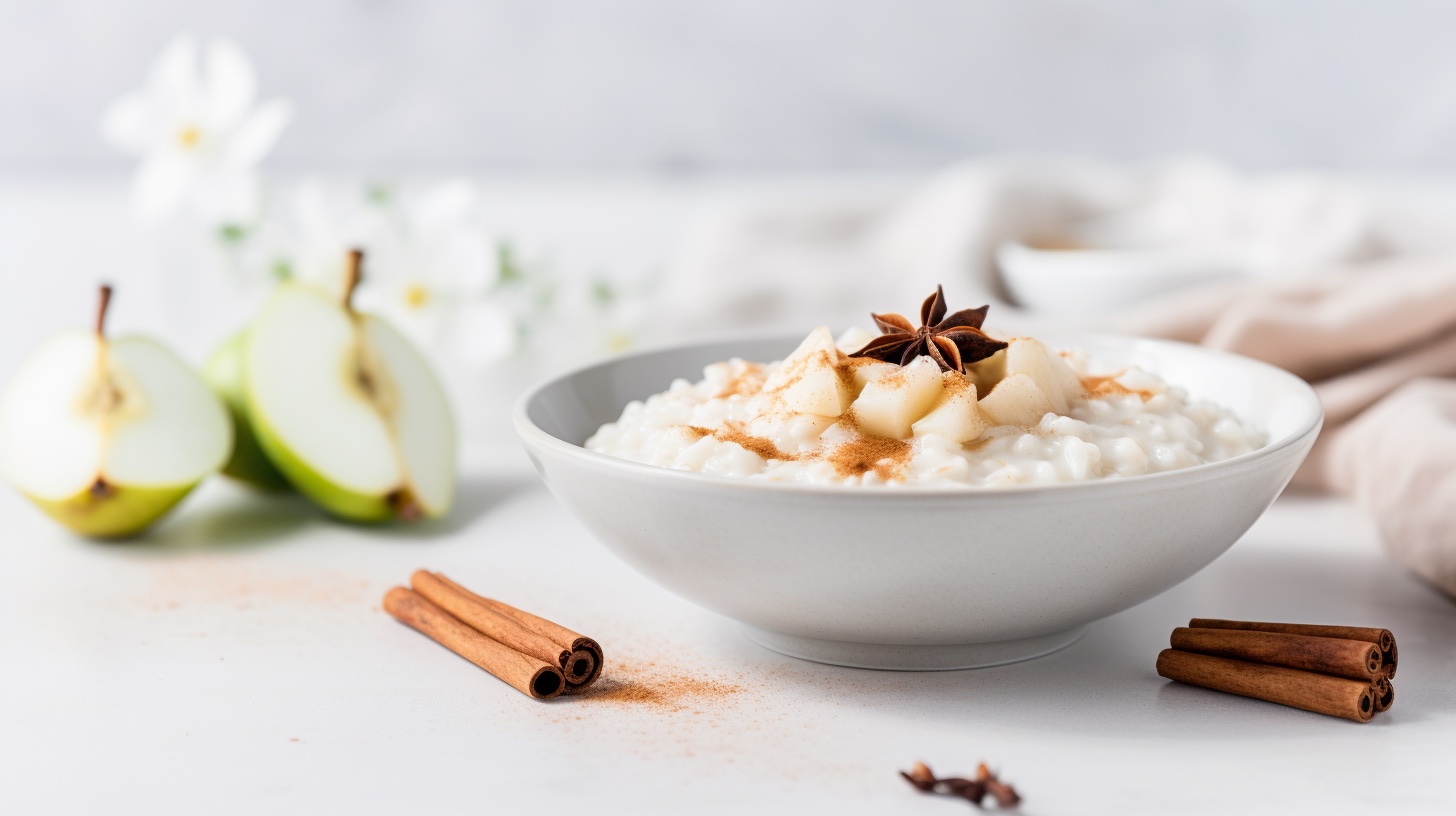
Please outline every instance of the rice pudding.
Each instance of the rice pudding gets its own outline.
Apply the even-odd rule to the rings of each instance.
[[[1093,374],[1085,355],[1076,350],[1053,351],[1032,337],[992,338],[975,323],[981,350],[995,350],[980,360],[965,361],[943,341],[933,354],[934,330],[919,329],[919,348],[854,328],[836,340],[827,327],[816,328],[784,361],[763,363],[734,359],[707,366],[700,381],[675,380],[666,391],[628,404],[618,420],[604,425],[584,443],[587,449],[633,461],[716,476],[803,484],[906,485],[983,488],[1085,481],[1167,471],[1226,459],[1261,447],[1265,435],[1214,403],[1190,400],[1184,391],[1137,367]],[[968,347],[958,328],[952,338],[964,353]],[[925,327],[941,322],[931,313],[922,312]],[[891,351],[871,357],[877,344]]]

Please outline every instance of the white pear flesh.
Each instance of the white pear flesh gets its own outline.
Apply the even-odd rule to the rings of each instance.
[[[900,370],[901,365],[872,358],[855,358],[847,360],[853,383],[854,393],[856,397],[868,383],[891,376]]]
[[[978,409],[997,425],[1035,426],[1044,415],[1053,411],[1052,403],[1032,378],[1025,374],[1012,374],[1001,380],[989,394],[979,400]]]
[[[399,516],[439,517],[448,511],[453,497],[456,471],[454,426],[447,398],[424,358],[395,330],[377,317],[355,314],[315,290],[296,284],[280,285],[250,331],[244,358],[248,404],[255,431],[268,457],[300,491],[337,516],[360,521],[380,521]]]
[[[1061,357],[1038,340],[1031,338],[1013,338],[1006,349],[1005,366],[1006,376],[1024,374],[1032,379],[1051,403],[1053,411],[1065,415],[1068,411],[1071,402],[1080,399],[1083,395],[1079,378]]]
[[[837,417],[842,415],[852,398],[848,387],[836,368],[831,363],[806,368],[799,378],[784,390],[781,396],[783,408],[795,413],[805,413],[823,417]]]
[[[870,435],[888,438],[907,439],[912,435],[912,425],[929,411],[940,396],[943,388],[941,372],[938,365],[928,357],[918,357],[895,373],[867,383],[850,407],[860,431]]]
[[[794,413],[805,413],[826,417],[838,417],[846,410],[853,396],[839,369],[842,356],[828,327],[819,327],[810,333],[795,351],[788,356],[765,382],[763,390],[774,397],[774,408]]]
[[[1064,415],[1069,407],[1053,374],[1047,350],[1043,344],[1032,338],[1013,338],[1006,350],[1006,376],[1024,375],[1030,378],[1047,398],[1055,412]]]
[[[148,338],[130,337],[109,341],[92,332],[78,330],[55,336],[27,359],[0,401],[0,470],[11,484],[68,527],[91,536],[128,536],[150,525],[208,475],[220,469],[232,449],[232,425],[224,407],[197,374],[171,352]]]
[[[957,443],[963,444],[979,438],[990,424],[979,408],[975,385],[972,380],[957,372],[949,371],[942,374],[943,389],[939,399],[927,414],[912,424],[912,433],[916,436],[938,435]]]
[[[880,336],[878,332],[873,332],[859,326],[852,326],[842,332],[835,342],[837,348],[846,355],[851,354],[865,347],[871,341]]]

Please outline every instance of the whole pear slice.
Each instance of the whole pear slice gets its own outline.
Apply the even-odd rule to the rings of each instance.
[[[232,453],[222,470],[225,475],[262,490],[281,491],[291,489],[288,481],[267,457],[253,430],[246,397],[246,386],[243,372],[244,356],[247,336],[245,331],[234,335],[215,350],[203,370],[204,379],[225,404],[233,421],[235,437]]]
[[[86,536],[123,537],[138,533],[160,518],[227,459],[232,443],[232,427],[223,405],[194,371],[160,344],[141,336],[108,340],[103,329],[112,291],[103,285],[94,330],[72,330],[54,336],[26,360],[0,400],[0,470],[11,484],[64,526]]]
[[[341,303],[301,283],[283,283],[275,290],[248,333],[243,352],[243,372],[248,416],[262,451],[293,486],[329,512],[344,519],[367,522],[440,517],[447,513],[453,499],[456,474],[456,447],[454,425],[447,398],[425,359],[394,329],[378,317],[354,311],[349,301],[361,275],[362,252],[351,252],[349,280]]]

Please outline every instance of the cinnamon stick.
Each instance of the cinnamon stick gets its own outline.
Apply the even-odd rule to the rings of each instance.
[[[1374,699],[1376,712],[1380,713],[1388,710],[1393,705],[1394,694],[1393,685],[1387,677],[1379,677],[1372,685],[1372,694]]]
[[[1368,682],[1383,676],[1382,652],[1377,644],[1365,641],[1247,630],[1181,627],[1174,630],[1169,643],[1174,649],[1328,674]]]
[[[1394,678],[1398,659],[1398,652],[1394,636],[1388,629],[1379,628],[1240,621],[1216,619],[1196,618],[1190,620],[1189,627],[1254,631],[1365,641],[1377,644],[1381,650],[1383,671],[1386,677]]]
[[[414,591],[486,636],[522,653],[551,664],[560,666],[568,684],[578,685],[584,682],[596,665],[595,657],[589,651],[567,649],[512,619],[476,601],[469,592],[442,577],[420,569],[411,576],[411,586]]]
[[[403,587],[395,587],[386,594],[383,605],[385,610],[396,619],[426,635],[525,694],[538,700],[560,696],[566,685],[562,671],[555,666],[517,651],[480,633],[417,593]]]
[[[431,573],[432,577],[441,584],[490,611],[511,620],[533,633],[545,639],[561,650],[568,651],[571,655],[570,664],[567,668],[567,694],[583,690],[597,679],[603,669],[604,655],[600,645],[594,640],[550,621],[500,601],[482,596],[472,592],[440,573]],[[570,677],[581,677],[579,681],[573,682]],[[589,664],[585,663],[586,658],[590,658]]]
[[[1253,698],[1360,722],[1368,722],[1377,710],[1371,683],[1303,671],[1166,648],[1159,655],[1156,666],[1159,675],[1174,681]]]

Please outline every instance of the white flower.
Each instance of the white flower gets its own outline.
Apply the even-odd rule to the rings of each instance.
[[[296,279],[342,299],[345,286],[349,251],[355,248],[368,248],[380,231],[378,219],[358,205],[348,202],[315,178],[305,181],[284,199],[281,207],[269,207],[269,215],[257,232],[255,268],[260,266],[265,273],[260,279]]]
[[[360,307],[377,311],[425,347],[451,352],[470,362],[492,362],[514,352],[518,339],[510,311],[487,301],[497,274],[495,243],[481,226],[474,189],[469,183],[457,180],[438,185],[399,205],[385,204],[382,229],[367,248],[363,283],[357,297]]]
[[[200,216],[213,224],[242,223],[257,215],[261,183],[253,170],[272,148],[291,116],[290,105],[278,99],[255,106],[256,84],[254,70],[245,53],[225,39],[210,42],[200,63],[196,41],[183,35],[172,41],[155,61],[146,88],[123,96],[108,109],[103,120],[104,135],[116,146],[143,158],[132,184],[133,209],[142,220],[153,223],[164,220],[188,205],[194,207]]]

